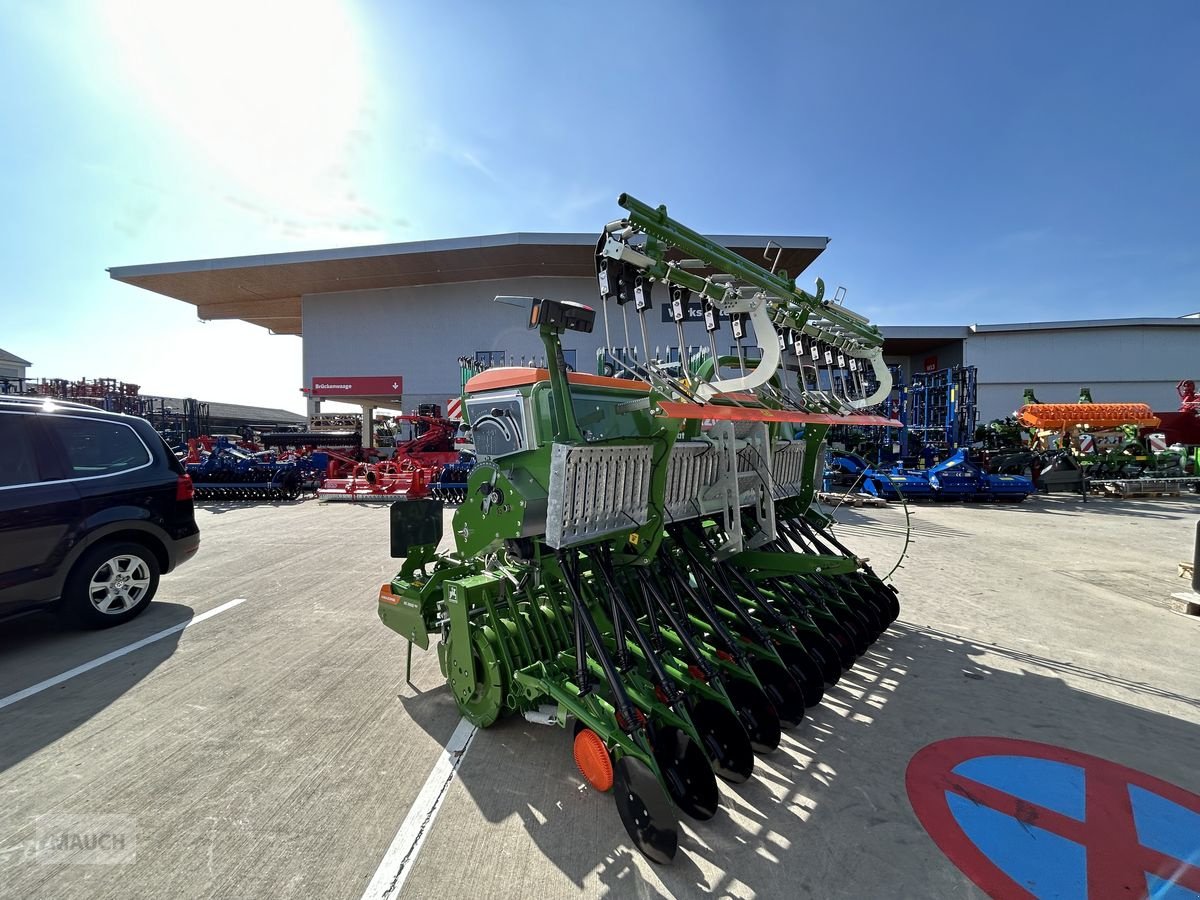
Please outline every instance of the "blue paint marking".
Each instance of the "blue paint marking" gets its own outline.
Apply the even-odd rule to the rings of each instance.
[[[1148,873],[1146,877],[1148,898],[1152,900],[1200,900],[1200,894],[1196,893],[1171,882]]]
[[[1038,898],[1060,898],[1064,900],[1087,900],[1086,850],[1083,846],[1046,830],[1019,822],[1012,817],[975,803],[956,793],[945,792],[949,808],[966,836],[1007,875]]]
[[[1066,763],[1024,756],[997,755],[972,758],[956,766],[952,771],[1023,800],[1039,805],[1082,822],[1086,819],[1085,774],[1082,768]]]
[[[1139,840],[1143,846],[1200,867],[1200,815],[1141,787],[1130,785],[1129,790],[1134,820]]]

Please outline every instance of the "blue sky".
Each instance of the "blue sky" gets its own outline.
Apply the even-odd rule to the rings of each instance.
[[[1193,0],[1141,4],[1013,2],[655,3],[598,6],[571,3],[243,2],[0,2],[0,168],[5,276],[0,291],[0,346],[34,361],[33,376],[122,378],[156,392],[300,409],[300,341],[236,322],[198,323],[190,306],[108,280],[106,266],[515,231],[593,231],[616,215],[615,195],[628,190],[703,231],[831,236],[831,247],[805,276],[848,286],[848,304],[884,324],[957,323],[1192,313],[1200,309],[1200,8]]]

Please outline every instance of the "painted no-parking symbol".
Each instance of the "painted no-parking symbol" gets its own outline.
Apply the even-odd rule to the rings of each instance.
[[[936,742],[920,750],[909,763],[905,782],[911,805],[925,829],[948,858],[984,891],[997,898],[1133,898],[1147,896],[1164,900],[1200,900],[1200,796],[1138,771],[1090,755],[1046,744],[1005,738],[963,737]]]

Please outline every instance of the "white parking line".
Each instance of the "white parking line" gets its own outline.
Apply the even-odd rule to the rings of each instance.
[[[398,897],[437,815],[454,775],[466,754],[477,729],[464,718],[460,721],[418,795],[362,897],[362,900],[391,900]]]
[[[90,670],[185,629],[245,602],[246,598],[237,598],[197,616],[188,621],[171,627],[118,649],[22,690],[0,699],[0,709],[11,705]]]

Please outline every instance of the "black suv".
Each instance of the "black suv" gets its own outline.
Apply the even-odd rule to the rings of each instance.
[[[160,576],[190,558],[199,548],[191,479],[162,439],[145,419],[102,411],[84,404],[38,398],[0,396],[0,617],[36,607],[53,605],[84,627],[106,627],[128,621],[145,609],[156,592]]]

